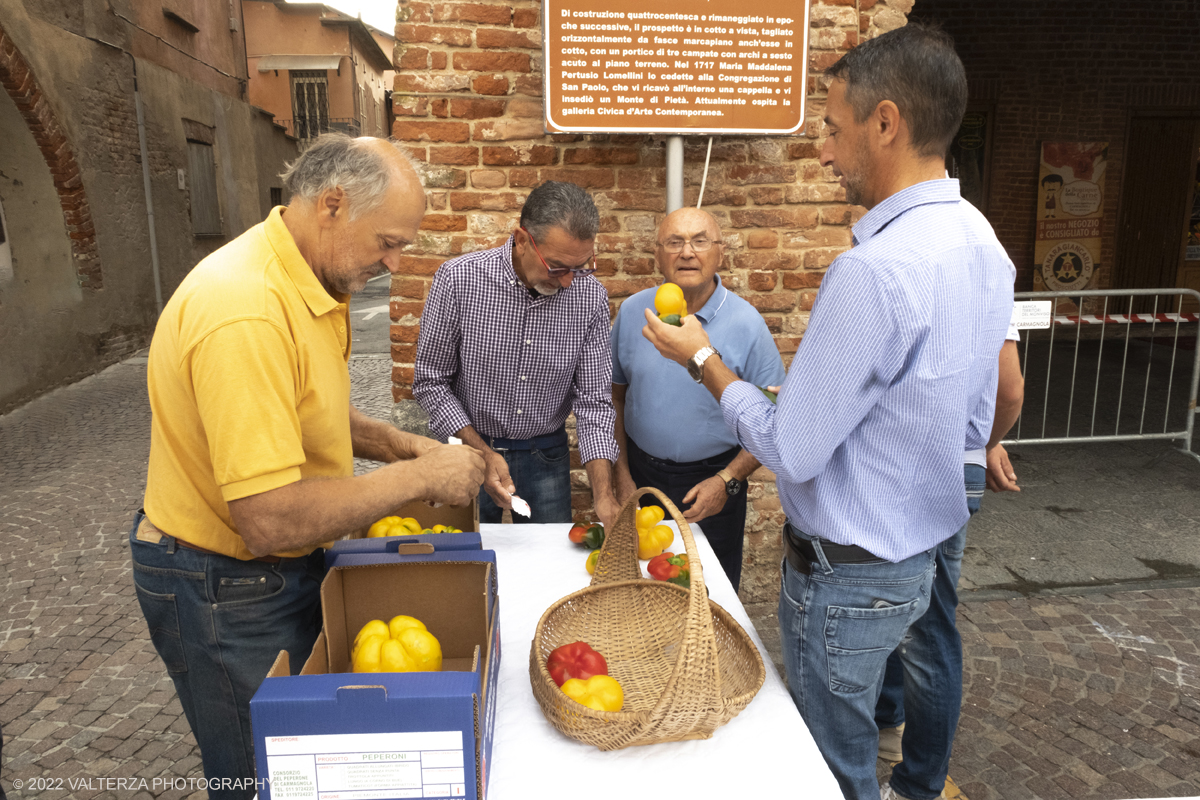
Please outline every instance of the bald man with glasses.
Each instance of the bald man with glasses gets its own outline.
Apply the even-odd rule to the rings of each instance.
[[[654,309],[656,287],[637,293],[622,303],[611,333],[613,357],[612,392],[616,415],[616,438],[621,450],[616,469],[617,497],[623,502],[636,487],[652,486],[664,492],[691,523],[699,523],[735,589],[739,588],[747,504],[747,478],[760,464],[741,447],[725,423],[718,402],[683,366],[664,360],[642,334],[645,309]],[[684,208],[667,215],[656,234],[656,262],[666,281],[680,286],[687,304],[687,313],[700,321],[723,360],[743,379],[761,386],[782,384],[785,372],[775,341],[758,311],[723,285],[718,275],[725,252],[717,220],[701,209]]]
[[[531,192],[522,209],[519,225],[506,243],[497,248],[466,254],[442,264],[434,278],[423,312],[415,362],[413,395],[430,417],[430,429],[439,437],[455,436],[484,454],[487,470],[479,501],[481,522],[498,523],[516,494],[530,505],[532,517],[516,521],[542,523],[572,521],[569,447],[564,421],[573,410],[576,416],[580,456],[588,473],[596,515],[608,526],[620,511],[613,491],[612,466],[619,453],[614,436],[607,290],[595,279],[595,239],[599,226],[598,210],[588,194],[573,184],[548,181]]]

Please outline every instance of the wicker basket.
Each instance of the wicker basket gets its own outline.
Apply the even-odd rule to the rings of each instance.
[[[694,538],[676,507],[658,489],[637,489],[607,533],[591,585],[556,602],[544,613],[537,627],[530,654],[530,676],[534,694],[546,718],[565,735],[605,751],[661,742],[708,738],[749,704],[764,682],[765,670],[760,654],[748,634],[723,608],[708,600]],[[597,712],[573,701],[555,684],[544,665],[554,648],[576,641],[585,641],[606,657],[610,673],[623,687],[626,702],[620,712]],[[659,498],[679,527],[691,568],[691,589],[642,577],[637,557],[636,502],[647,493]]]

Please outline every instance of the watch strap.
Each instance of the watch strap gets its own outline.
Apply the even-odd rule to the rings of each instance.
[[[715,474],[724,482],[727,483],[736,479],[733,476],[727,469],[723,468]]]
[[[688,366],[688,371],[692,378],[698,383],[703,382],[703,370],[705,362],[712,356],[720,356],[720,352],[715,348],[710,345],[702,348],[689,359]]]

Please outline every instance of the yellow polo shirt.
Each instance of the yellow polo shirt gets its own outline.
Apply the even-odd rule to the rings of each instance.
[[[244,560],[253,557],[232,522],[227,502],[312,478],[352,476],[353,460],[350,427],[350,382],[347,363],[350,352],[349,296],[330,297],[301,255],[282,220],[283,207],[276,207],[264,221],[200,262],[175,291],[158,322],[149,353],[148,388],[153,418],[145,506],[148,519],[163,531],[193,545]],[[316,548],[275,553],[281,556],[302,556]]]

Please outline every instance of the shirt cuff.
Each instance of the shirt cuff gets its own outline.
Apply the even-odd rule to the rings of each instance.
[[[589,460],[604,459],[615,464],[619,456],[619,452],[615,440],[612,436],[606,437],[599,437],[599,441],[591,441],[591,436],[586,440],[581,436],[579,440],[580,462],[586,464]]]
[[[737,422],[747,408],[752,405],[762,403],[769,404],[770,402],[763,394],[759,388],[745,381],[737,381],[728,385],[722,394],[720,404],[726,425],[737,435],[740,444],[742,439]]]
[[[437,436],[443,439],[453,436],[459,431],[468,426],[473,424],[463,410],[453,401],[449,401],[430,415],[429,428]]]

